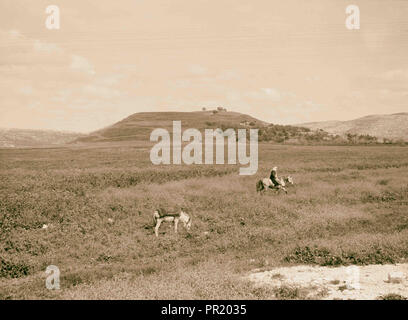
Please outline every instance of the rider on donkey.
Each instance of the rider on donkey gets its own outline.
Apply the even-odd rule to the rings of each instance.
[[[277,166],[273,167],[270,175],[270,179],[272,182],[274,186],[282,185],[281,181],[280,180],[279,178],[278,180],[277,171],[277,167],[275,167]]]

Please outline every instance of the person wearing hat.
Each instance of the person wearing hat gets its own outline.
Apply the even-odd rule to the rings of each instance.
[[[279,179],[278,180],[277,172],[277,168],[276,166],[272,168],[270,176],[270,179],[274,185],[275,186],[281,185],[281,183]]]

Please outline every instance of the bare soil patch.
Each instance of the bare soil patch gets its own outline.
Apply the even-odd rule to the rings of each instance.
[[[332,299],[346,299],[368,300],[395,297],[408,297],[408,263],[399,264],[356,266],[327,267],[303,265],[298,266],[277,268],[267,271],[259,271],[255,270],[246,277],[255,283],[256,286],[263,287],[271,287],[276,289],[275,292],[281,292],[283,288],[291,288],[292,291],[296,289],[304,293],[303,298],[334,300]]]

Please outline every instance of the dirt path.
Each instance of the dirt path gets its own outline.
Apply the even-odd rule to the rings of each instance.
[[[304,293],[301,298],[336,299],[348,299],[369,300],[379,298],[377,297],[393,294],[399,295],[408,298],[408,263],[403,264],[389,265],[378,265],[338,267],[300,266],[276,268],[268,271],[254,271],[247,276],[247,279],[251,280],[258,286],[271,286],[278,290],[281,288],[296,288]]]

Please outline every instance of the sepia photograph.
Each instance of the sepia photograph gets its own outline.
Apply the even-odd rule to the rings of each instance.
[[[189,318],[203,316],[245,316],[255,311],[254,302],[285,300],[408,300],[408,0],[119,0],[0,0],[0,300],[144,300],[155,315]]]

